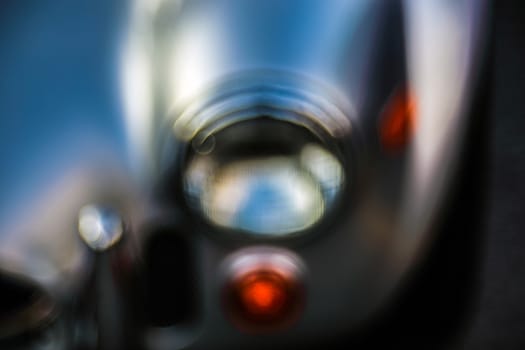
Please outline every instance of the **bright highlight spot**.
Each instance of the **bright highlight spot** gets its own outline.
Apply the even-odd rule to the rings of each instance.
[[[268,275],[254,276],[253,281],[248,281],[243,287],[241,293],[242,302],[247,311],[255,315],[262,315],[271,316],[277,314],[283,307],[286,302],[286,287],[281,280],[277,276],[269,275]]]

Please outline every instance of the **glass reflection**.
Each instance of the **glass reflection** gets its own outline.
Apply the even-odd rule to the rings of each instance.
[[[333,155],[310,133],[303,128],[280,121],[267,121],[263,124],[246,122],[243,126],[230,126],[233,130],[221,131],[213,136],[213,143],[208,140],[202,141],[206,152],[199,152],[201,148],[197,146],[196,153],[190,158],[184,177],[184,187],[189,204],[213,224],[221,227],[266,236],[280,236],[298,232],[308,228],[319,222],[333,205],[342,187],[344,180],[343,169],[338,159]]]

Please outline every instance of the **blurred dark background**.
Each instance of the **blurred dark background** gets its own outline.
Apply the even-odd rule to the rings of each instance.
[[[525,349],[525,187],[522,183],[525,177],[525,8],[520,1],[499,1],[492,1],[493,27],[493,64],[490,90],[489,121],[487,230],[482,252],[479,302],[467,341],[467,349]]]

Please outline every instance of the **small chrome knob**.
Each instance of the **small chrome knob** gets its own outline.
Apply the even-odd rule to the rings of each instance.
[[[94,205],[87,205],[82,208],[79,213],[78,224],[79,235],[90,248],[96,251],[103,251],[108,249],[121,239],[123,232],[123,221],[119,214],[113,209],[106,207]]]

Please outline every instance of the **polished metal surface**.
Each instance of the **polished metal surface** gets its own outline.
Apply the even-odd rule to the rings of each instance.
[[[120,21],[106,20],[114,35],[99,52],[104,52],[98,86],[107,86],[105,94],[82,100],[65,99],[68,83],[55,93],[42,91],[47,100],[29,90],[26,97],[36,102],[22,111],[0,98],[0,111],[4,116],[15,110],[28,121],[19,129],[2,115],[0,129],[18,131],[17,143],[8,137],[1,139],[6,167],[0,214],[0,270],[4,275],[30,282],[51,299],[49,316],[39,324],[53,323],[63,334],[76,333],[56,341],[57,348],[80,345],[89,348],[121,348],[138,343],[146,349],[186,349],[249,348],[250,344],[276,347],[313,341],[354,331],[385,305],[433,239],[433,228],[454,178],[462,145],[472,84],[477,74],[476,58],[482,44],[484,0],[441,1],[319,0],[135,0],[120,8]],[[241,331],[230,322],[219,299],[230,259],[262,244],[277,250],[284,248],[300,261],[308,300],[294,327],[259,338]],[[188,269],[192,277],[191,292],[198,306],[189,321],[177,321],[167,327],[156,327],[136,307],[143,302],[141,290],[147,245],[159,225],[183,239],[191,248],[169,267]],[[378,128],[386,103],[400,88],[407,89],[417,103],[415,130],[405,149],[394,155],[381,148]],[[76,84],[94,73],[81,73],[82,64],[70,67]],[[177,281],[177,273],[161,275],[165,281]],[[13,332],[4,327],[5,334],[24,333],[23,325]],[[62,63],[64,70],[72,57],[65,55]],[[75,319],[70,328],[64,320]],[[69,81],[61,72],[56,78]],[[17,78],[6,74],[9,83]]]

